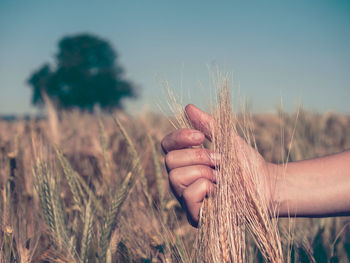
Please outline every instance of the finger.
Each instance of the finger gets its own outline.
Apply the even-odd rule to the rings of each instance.
[[[182,197],[183,192],[186,188],[197,180],[201,178],[205,178],[213,183],[217,182],[216,181],[214,170],[208,166],[202,165],[194,165],[192,166],[182,167],[171,170],[169,174],[169,179],[170,185],[176,197],[178,198]]]
[[[214,118],[210,115],[201,110],[195,106],[191,104],[188,104],[185,109],[187,117],[194,127],[196,129],[204,133],[205,136],[210,140],[211,140],[213,128],[214,130],[216,125]],[[245,142],[237,133],[233,133],[233,134],[237,140],[241,143],[245,143]]]
[[[185,189],[183,193],[183,199],[186,210],[188,214],[188,218],[190,223],[194,226],[196,227],[198,225],[200,209],[204,198],[214,192],[215,188],[214,184],[208,180],[204,178],[201,178],[197,180],[192,184]]]
[[[181,129],[173,132],[164,137],[164,138],[161,143],[164,152],[166,153],[170,151],[175,150],[186,148],[194,146],[197,146],[203,143],[204,139],[204,134],[196,130],[186,129]]]
[[[213,117],[198,108],[191,104],[190,104],[185,107],[186,116],[192,124],[194,128],[204,133],[206,137],[210,140],[212,135],[212,130],[215,124]]]
[[[165,157],[165,163],[168,170],[169,171],[176,168],[195,165],[205,165],[213,167],[218,166],[220,160],[220,156],[216,153],[210,150],[202,148],[197,149],[189,149],[175,150],[168,153]]]

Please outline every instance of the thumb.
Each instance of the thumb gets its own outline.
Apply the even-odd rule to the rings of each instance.
[[[191,104],[188,104],[185,108],[185,112],[188,119],[192,124],[194,128],[204,133],[205,136],[210,140],[212,136],[212,129],[215,124],[213,117],[198,108]]]

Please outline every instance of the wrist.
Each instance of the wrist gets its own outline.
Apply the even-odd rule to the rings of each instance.
[[[270,162],[266,162],[267,180],[267,187],[266,185],[267,193],[267,198],[271,211],[277,211],[277,213],[280,209],[281,202],[286,199],[286,196],[282,196],[282,194],[286,195],[288,191],[282,191],[283,187],[284,170],[284,166],[279,164],[275,164]]]

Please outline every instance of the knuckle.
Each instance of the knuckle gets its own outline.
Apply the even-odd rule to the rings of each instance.
[[[173,171],[172,169],[169,173],[169,180],[172,185],[178,185],[178,174],[175,168]]]
[[[198,172],[200,177],[206,177],[206,176],[208,173],[208,167],[206,166],[201,165],[199,166],[198,167]]]
[[[182,196],[182,197],[187,204],[191,199],[192,193],[192,192],[187,189],[189,188],[187,188],[183,191]]]
[[[181,128],[177,130],[177,131],[183,135],[189,132],[191,130],[188,128]]]
[[[164,153],[167,153],[168,152],[171,145],[173,133],[170,133],[168,134],[162,139],[161,144],[162,148]]]
[[[175,136],[175,140],[178,142],[182,142],[187,141],[190,135],[190,131],[187,129],[182,129],[178,130]]]
[[[183,139],[187,139],[190,138],[190,137],[193,132],[192,130],[185,128],[187,129],[182,129],[182,131],[181,135]]]
[[[164,153],[168,152],[166,150],[166,146],[165,148],[166,145],[165,140],[166,142],[166,137],[164,137],[161,142],[161,146]]]
[[[210,186],[211,182],[208,180],[204,178],[200,178],[198,183],[199,184],[199,188],[202,193],[206,193],[210,188]]]
[[[170,152],[166,154],[165,158],[165,162],[166,166],[170,169],[172,164],[174,160],[174,154],[171,152]]]
[[[215,176],[213,171],[210,167],[206,166],[205,167],[204,165],[199,167],[199,171],[200,177],[206,178],[211,183],[216,181]]]
[[[202,162],[207,160],[208,158],[208,154],[206,150],[204,149],[196,149],[195,152],[195,157],[197,160]]]

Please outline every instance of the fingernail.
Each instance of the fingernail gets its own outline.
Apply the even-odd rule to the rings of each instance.
[[[199,132],[194,132],[193,134],[192,132],[191,138],[192,140],[199,141],[203,139],[203,134]]]

